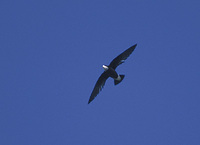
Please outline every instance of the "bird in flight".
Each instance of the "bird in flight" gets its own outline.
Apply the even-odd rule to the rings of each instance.
[[[136,43],[135,45],[134,45],[129,48],[112,60],[110,64],[107,66],[108,65],[103,65],[104,72],[101,75],[98,79],[93,90],[89,99],[88,104],[97,96],[102,89],[105,84],[106,80],[110,77],[114,79],[114,84],[116,85],[118,84],[124,79],[125,75],[119,75],[115,70],[120,64],[124,63],[124,62],[134,50],[137,45]]]

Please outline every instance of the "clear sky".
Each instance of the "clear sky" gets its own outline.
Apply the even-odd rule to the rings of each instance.
[[[60,0],[56,1],[34,0],[0,0],[0,145],[7,145],[200,145],[200,139],[200,10],[200,0],[170,0],[166,1],[156,0],[98,0]],[[88,101],[93,88],[98,78],[103,71],[102,64],[108,64],[119,54],[136,43],[138,44],[135,50],[125,62],[116,69],[119,74],[125,74],[124,81],[115,87],[113,79],[109,78],[100,94],[88,105]]]

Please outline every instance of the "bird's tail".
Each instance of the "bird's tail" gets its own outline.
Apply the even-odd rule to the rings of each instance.
[[[114,80],[114,84],[117,85],[118,84],[124,79],[125,75],[119,75],[121,79],[119,80]]]

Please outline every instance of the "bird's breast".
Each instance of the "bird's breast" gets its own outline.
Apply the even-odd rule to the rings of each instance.
[[[109,78],[110,77],[114,78],[112,79],[117,79],[118,78],[118,74],[117,73],[114,69],[110,68],[108,71]]]

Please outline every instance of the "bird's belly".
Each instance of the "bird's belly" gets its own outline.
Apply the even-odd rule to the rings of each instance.
[[[118,77],[118,75],[116,71],[114,70],[109,70],[109,76],[114,79],[117,79]]]

